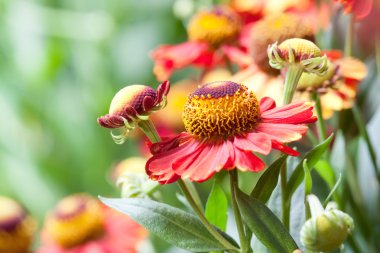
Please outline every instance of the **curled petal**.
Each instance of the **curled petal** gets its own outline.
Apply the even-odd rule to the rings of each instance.
[[[100,117],[97,120],[98,124],[106,128],[116,128],[123,127],[124,125],[124,118],[120,116],[107,114],[107,115]]]

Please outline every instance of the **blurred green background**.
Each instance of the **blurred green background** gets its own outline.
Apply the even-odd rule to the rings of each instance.
[[[126,85],[138,83],[156,86],[158,84],[152,73],[153,64],[148,53],[159,44],[177,42],[185,39],[186,35],[182,22],[173,15],[173,0],[118,1],[114,0],[78,0],[42,1],[0,0],[1,21],[0,42],[0,195],[10,196],[20,201],[41,221],[46,211],[52,207],[63,196],[77,192],[88,192],[94,195],[106,195],[117,194],[111,183],[107,182],[107,174],[115,162],[138,152],[133,142],[129,142],[121,146],[115,145],[107,130],[98,126],[96,118],[108,112],[109,103],[116,92]]]

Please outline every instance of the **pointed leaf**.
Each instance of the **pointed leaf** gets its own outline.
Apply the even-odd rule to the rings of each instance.
[[[159,237],[173,245],[190,251],[198,252],[202,252],[226,250],[226,248],[222,245],[210,234],[197,217],[180,209],[161,203],[153,201],[149,199],[125,198],[117,199],[104,198],[100,197],[101,201],[108,206],[117,210],[127,215],[148,230]],[[232,240],[229,236],[220,231],[220,232],[227,240]]]
[[[287,230],[283,225],[277,217],[267,206],[256,199],[251,197],[240,191],[238,191],[237,198],[239,207],[244,221],[259,240],[268,248],[270,252],[275,253],[293,253],[294,249],[295,250],[299,248]]]
[[[216,226],[223,231],[225,231],[227,222],[228,201],[223,190],[216,180],[215,180],[210,194],[206,204],[206,209],[205,213],[206,217],[210,222],[211,223]]]
[[[304,168],[303,163],[307,158],[307,167],[311,169],[320,159],[324,153],[327,149],[333,138],[333,134],[331,134],[328,138],[318,145],[314,147],[311,151],[307,153],[297,166],[293,172],[287,184],[285,191],[285,199],[290,202],[291,197],[296,190],[302,182],[304,178]]]
[[[278,182],[278,179],[281,167],[285,164],[287,156],[285,155],[279,158],[271,164],[261,176],[259,180],[253,190],[250,196],[257,199],[263,203],[266,203],[270,197]]]

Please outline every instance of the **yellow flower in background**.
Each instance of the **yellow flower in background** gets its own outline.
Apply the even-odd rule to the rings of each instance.
[[[0,195],[0,253],[23,253],[30,252],[31,247],[33,240],[34,233],[36,229],[36,223],[17,202],[9,198]]]

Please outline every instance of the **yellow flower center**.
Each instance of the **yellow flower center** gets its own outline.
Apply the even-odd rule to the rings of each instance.
[[[53,213],[47,217],[45,228],[46,233],[57,243],[62,246],[67,248],[79,245],[84,242],[95,238],[102,234],[104,227],[104,218],[101,205],[97,200],[85,195],[74,195],[63,199],[57,206]]]
[[[314,34],[310,25],[304,22],[296,15],[285,13],[271,15],[257,22],[253,27],[251,32],[250,49],[251,54],[254,60],[260,68],[269,74],[279,74],[278,70],[271,68],[268,62],[267,50],[267,46],[276,42],[280,43],[287,39],[294,38],[301,38],[310,40],[314,40]]]
[[[192,18],[188,26],[188,34],[190,40],[208,43],[211,47],[217,47],[224,43],[228,42],[233,39],[236,38],[240,30],[240,21],[236,14],[228,9],[224,8],[216,8],[211,11],[204,11],[199,13]]]
[[[258,101],[255,94],[243,85],[228,81],[219,81],[206,84],[202,86],[189,96],[188,101],[184,109],[183,118],[186,130],[196,136],[202,139],[223,140],[236,135],[243,134],[253,129],[260,116],[260,110]]]

